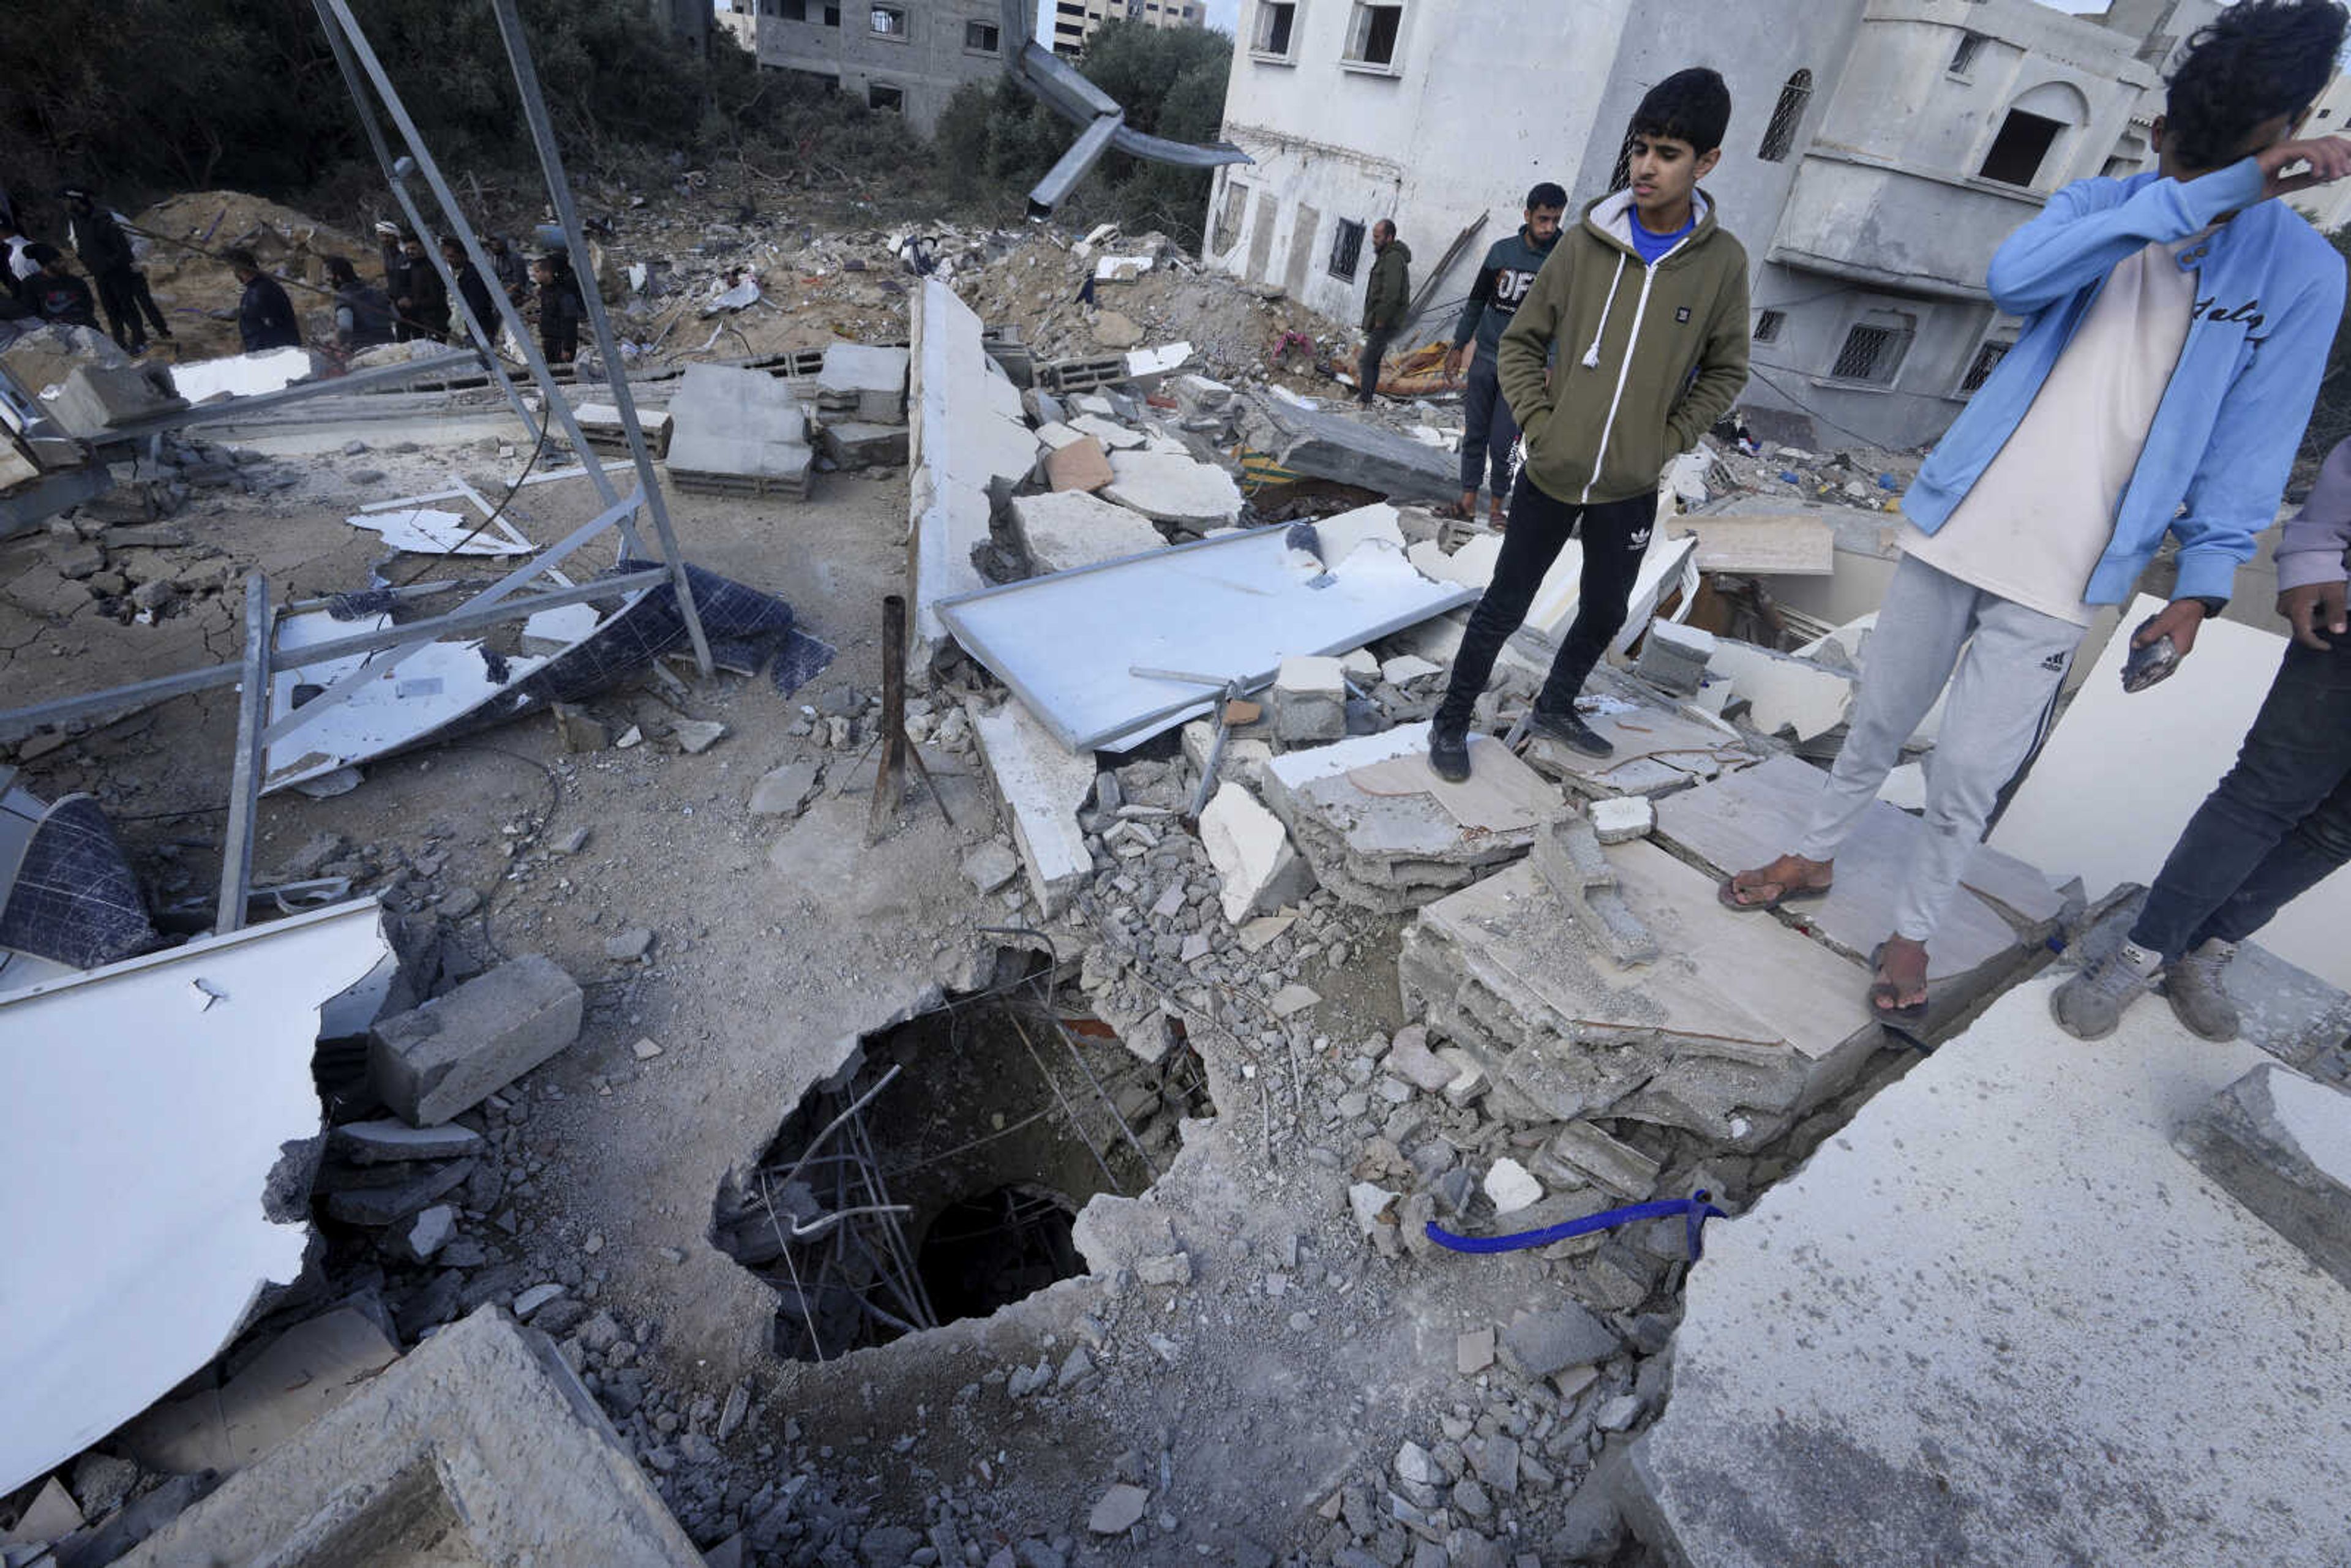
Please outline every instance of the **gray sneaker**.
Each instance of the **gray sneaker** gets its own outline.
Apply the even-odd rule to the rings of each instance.
[[[2236,1039],[2240,1030],[2239,1012],[2225,988],[2223,977],[2237,950],[2234,945],[2213,937],[2165,967],[2162,989],[2179,1020],[2192,1032],[2208,1040],[2223,1043]]]
[[[2160,967],[2159,955],[2144,952],[2126,944],[2091,963],[2058,988],[2051,996],[2050,1008],[2055,1021],[2071,1035],[2085,1040],[2103,1040],[2113,1033],[2131,1002],[2152,988]]]

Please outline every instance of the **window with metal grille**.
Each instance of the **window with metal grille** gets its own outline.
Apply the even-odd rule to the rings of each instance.
[[[1969,396],[1980,390],[1993,371],[2014,345],[2007,340],[1987,340],[1980,348],[1960,382],[1959,392],[1961,396]]]
[[[1293,34],[1298,5],[1291,0],[1290,3],[1261,3],[1257,6],[1252,48],[1255,53],[1286,57],[1291,54]]]
[[[1979,172],[1984,179],[2022,187],[2032,187],[2049,152],[2064,127],[2055,120],[2013,109],[2008,114]]]
[[[1628,131],[1622,143],[1610,176],[1609,190],[1612,194],[1628,188],[1630,183],[1630,163],[1635,136]]]
[[[1794,72],[1784,84],[1757,153],[1761,161],[1783,162],[1794,147],[1799,127],[1813,85],[1813,73],[1806,68]]]
[[[1830,370],[1831,378],[1890,385],[1910,341],[1910,332],[1900,319],[1883,315],[1879,320],[1859,323],[1851,328]]]
[[[1404,8],[1402,4],[1383,4],[1371,0],[1354,0],[1344,58],[1349,63],[1375,66],[1392,66],[1395,62]]]
[[[1963,32],[1948,68],[1949,74],[1963,78],[1969,74],[1986,39],[1984,36],[1972,31]]]
[[[1778,340],[1785,319],[1784,311],[1768,308],[1761,311],[1752,329],[1751,337],[1753,341],[1770,343]]]
[[[966,23],[964,47],[967,51],[994,55],[999,51],[999,29],[998,25],[971,19]]]
[[[1328,269],[1332,276],[1350,279],[1355,277],[1367,225],[1360,222],[1340,219],[1337,223]]]

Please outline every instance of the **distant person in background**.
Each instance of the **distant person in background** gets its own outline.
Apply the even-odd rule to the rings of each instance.
[[[503,237],[493,235],[485,244],[498,283],[509,300],[518,308],[526,302],[529,284],[528,270],[524,260]]]
[[[426,254],[422,237],[412,235],[402,236],[399,274],[391,287],[396,315],[396,340],[445,341],[450,319],[450,307],[445,286]]]
[[[1490,471],[1489,524],[1502,527],[1510,482],[1510,463],[1520,433],[1506,399],[1501,398],[1498,373],[1499,340],[1558,241],[1567,195],[1559,184],[1542,182],[1527,193],[1522,228],[1491,245],[1481,263],[1442,369],[1448,381],[1460,375],[1468,351],[1469,376],[1464,397],[1465,433],[1460,453],[1461,495],[1456,514],[1466,520],[1474,517],[1479,488]]]
[[[252,251],[233,248],[224,253],[223,258],[231,267],[244,289],[237,308],[237,324],[244,352],[249,353],[300,346],[301,337],[298,320],[285,288],[262,271]]]
[[[544,355],[550,365],[569,365],[576,359],[580,325],[585,315],[584,299],[567,257],[549,254],[532,264],[532,276],[538,287],[541,343]]]
[[[455,236],[444,235],[439,243],[443,258],[456,279],[461,298],[492,343],[496,343],[499,320],[489,287]]]
[[[1372,236],[1375,257],[1368,283],[1363,320],[1365,340],[1359,369],[1358,402],[1367,407],[1372,403],[1381,365],[1390,344],[1403,329],[1409,304],[1409,277],[1410,249],[1398,239],[1392,221],[1382,219],[1374,225]]]
[[[383,285],[388,297],[396,297],[399,292],[400,276],[404,265],[401,232],[397,225],[389,222],[378,221],[373,230],[379,247],[379,256],[383,277]]]
[[[109,331],[124,349],[134,355],[146,351],[147,335],[138,311],[135,256],[129,238],[111,214],[97,204],[94,195],[87,187],[68,186],[60,193],[67,204],[69,225],[69,243],[96,287],[98,298],[107,316]]]
[[[20,231],[13,218],[0,215],[0,287],[4,287],[11,297],[21,300],[26,296],[26,281],[39,268],[26,255],[33,242]]]
[[[327,276],[335,298],[336,342],[348,352],[360,351],[393,341],[392,308],[385,291],[363,283],[350,259],[336,256],[326,260]]]
[[[89,287],[68,270],[61,253],[55,246],[37,242],[29,247],[29,255],[37,270],[27,279],[27,298],[38,316],[47,322],[95,329],[98,325],[92,293]]]

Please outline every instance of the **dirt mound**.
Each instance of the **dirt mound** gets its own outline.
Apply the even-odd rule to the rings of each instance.
[[[373,240],[347,234],[292,208],[245,193],[215,190],[180,193],[146,209],[133,219],[134,225],[152,236],[144,263],[151,283],[158,288],[193,274],[235,291],[225,268],[210,258],[229,248],[248,248],[268,271],[323,282],[322,259],[330,255],[346,256],[367,273],[377,250]]]

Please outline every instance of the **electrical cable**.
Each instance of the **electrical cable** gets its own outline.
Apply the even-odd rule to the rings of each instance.
[[[436,556],[428,556],[420,562],[408,577],[393,586],[402,588],[413,585],[438,560],[451,558],[503,516],[531,472],[546,453],[551,425],[550,422],[542,422],[537,442],[520,471],[493,509],[454,545]],[[600,460],[595,453],[589,454],[590,462]]]
[[[1750,375],[1762,382],[1807,414],[1831,428],[1875,449],[1886,450],[1879,442],[1835,421],[1783,387],[1762,370],[1750,364]]]

